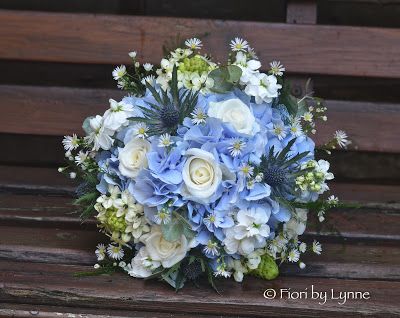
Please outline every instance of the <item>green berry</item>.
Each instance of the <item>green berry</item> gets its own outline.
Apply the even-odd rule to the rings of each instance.
[[[251,273],[256,276],[262,278],[266,280],[271,280],[276,278],[279,274],[279,269],[275,261],[270,255],[266,254],[265,254],[261,256],[261,261],[257,269],[253,270]]]

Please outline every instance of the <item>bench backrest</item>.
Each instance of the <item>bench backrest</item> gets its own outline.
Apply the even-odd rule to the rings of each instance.
[[[319,74],[376,78],[400,78],[400,29],[385,28],[316,25],[316,1],[289,1],[287,7],[287,23],[274,23],[157,17],[51,13],[0,10],[0,59],[23,61],[54,62],[88,64],[118,64],[129,63],[128,52],[134,49],[138,51],[140,60],[156,63],[161,59],[163,41],[177,33],[183,38],[195,35],[203,36],[206,49],[220,60],[226,55],[228,41],[239,34],[257,47],[257,52],[264,65],[274,59],[279,59],[291,73],[305,77]],[[0,132],[5,133],[61,136],[80,130],[82,120],[88,115],[103,112],[107,105],[108,97],[121,95],[113,90],[10,85],[0,85],[0,105],[2,112],[0,119]],[[328,123],[322,127],[317,142],[322,144],[338,128],[348,131],[358,150],[384,152],[400,152],[400,105],[380,103],[328,100],[329,116]]]

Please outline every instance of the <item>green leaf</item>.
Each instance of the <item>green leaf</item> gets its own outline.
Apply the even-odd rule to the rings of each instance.
[[[180,239],[182,234],[184,234],[184,226],[180,220],[176,219],[172,219],[169,223],[165,224],[163,223],[161,226],[162,234],[165,240],[172,242]]]
[[[239,81],[242,74],[242,72],[241,68],[235,65],[230,65],[226,67],[229,74],[228,82],[229,80],[229,82],[234,84],[238,82]]]
[[[225,93],[233,89],[234,85],[238,82],[241,76],[242,72],[239,66],[233,65],[223,66],[216,69],[210,72],[209,77],[213,79],[214,84],[211,90],[218,93]]]
[[[83,129],[86,134],[87,135],[91,134],[93,131],[93,130],[90,125],[90,120],[94,118],[96,116],[90,116],[86,118],[83,123],[82,126]]]
[[[290,94],[291,87],[289,81],[285,81],[282,88],[280,98],[280,103],[284,104],[286,107],[290,115],[295,116],[297,115],[298,111],[298,107],[297,98]]]

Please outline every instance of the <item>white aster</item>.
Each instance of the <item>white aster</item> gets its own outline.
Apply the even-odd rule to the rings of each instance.
[[[145,84],[148,83],[153,86],[154,82],[156,79],[154,75],[149,75],[145,77],[141,80],[141,82],[143,85],[147,85]]]
[[[100,261],[105,259],[106,253],[106,248],[104,244],[101,243],[96,246],[96,248],[95,253],[97,257],[97,260]]]
[[[285,126],[284,127],[283,123],[276,123],[278,124],[273,124],[273,127],[272,132],[279,140],[283,140],[286,136],[287,134]]]
[[[302,117],[304,121],[308,122],[312,122],[313,120],[313,114],[310,112],[305,112]]]
[[[245,162],[241,164],[239,168],[239,173],[245,177],[252,177],[254,169],[254,167],[253,167],[246,162]]]
[[[339,130],[334,133],[334,137],[338,145],[342,148],[346,148],[351,143],[348,139],[348,137],[347,133],[341,130]]]
[[[279,62],[281,61],[274,61],[270,63],[271,68],[270,71],[271,74],[279,76],[282,76],[285,69],[281,63]]]
[[[216,277],[220,277],[229,278],[232,274],[231,272],[226,269],[226,266],[220,265],[219,265],[214,273],[215,278]]]
[[[246,143],[242,140],[239,138],[234,138],[233,140],[232,138],[231,144],[228,148],[229,152],[230,152],[231,156],[236,157],[242,154],[242,152],[244,149],[246,145]]]
[[[115,245],[109,244],[107,248],[107,253],[109,257],[114,259],[119,260],[123,258],[124,254],[124,252],[121,246],[119,245]]]
[[[78,166],[83,165],[81,166],[85,166],[87,160],[89,156],[89,153],[87,151],[83,151],[81,150],[75,157],[75,162]]]
[[[290,131],[293,136],[298,137],[302,135],[303,134],[302,127],[298,118],[297,118],[293,120],[290,127]]]
[[[118,80],[122,78],[126,75],[126,69],[125,65],[122,65],[117,67],[113,70],[112,75],[115,80]]]
[[[159,211],[154,216],[154,221],[158,224],[168,224],[171,220],[171,214],[166,209],[162,209]]]
[[[130,52],[128,53],[129,57],[132,57],[130,58],[135,59],[137,55],[137,52],[135,51]]]
[[[301,253],[305,253],[307,248],[307,247],[306,243],[302,242],[299,244],[299,250]]]
[[[208,254],[212,256],[218,256],[220,254],[218,246],[218,243],[211,240],[210,239],[204,247],[203,250],[206,254]]]
[[[322,247],[320,243],[315,240],[313,242],[312,248],[313,252],[319,255],[320,255],[322,251]]]
[[[196,38],[186,39],[185,44],[186,46],[193,50],[197,50],[201,49],[202,45],[202,41],[200,39]]]
[[[160,135],[159,140],[158,147],[162,147],[163,148],[168,147],[174,144],[174,141],[171,140],[171,135],[167,133]]]
[[[79,146],[79,139],[76,134],[71,135],[73,136],[64,136],[64,138],[62,142],[63,145],[65,150],[67,151],[71,151],[75,149]]]
[[[237,37],[233,40],[231,40],[230,45],[232,51],[243,51],[247,50],[249,46],[247,41],[241,38]]]
[[[153,69],[153,64],[149,63],[145,63],[144,65],[143,63],[143,68],[147,71],[149,72],[150,71]]]
[[[144,138],[148,137],[147,133],[149,128],[148,127],[145,123],[138,123],[134,126],[133,131],[133,133],[136,137],[144,139]]]
[[[336,197],[333,195],[332,195],[328,197],[327,202],[330,204],[328,205],[334,206],[338,204],[339,202],[339,201],[338,197]]]
[[[300,256],[300,252],[296,249],[291,249],[293,250],[290,250],[288,254],[288,258],[289,262],[294,262],[294,263],[299,261]]]
[[[299,265],[300,269],[304,269],[306,266],[306,264],[302,262],[300,262]]]
[[[206,122],[207,115],[203,110],[202,108],[198,107],[197,106],[191,114],[192,118],[191,120],[193,124],[197,125],[202,124]]]

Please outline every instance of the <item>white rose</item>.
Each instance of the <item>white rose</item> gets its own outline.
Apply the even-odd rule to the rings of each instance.
[[[215,193],[222,180],[222,171],[220,165],[216,161],[212,154],[203,150],[194,148],[188,150],[186,154],[188,158],[183,168],[182,175],[184,183],[182,194],[194,201],[206,204],[214,193]]]
[[[138,138],[135,138],[126,144],[124,148],[120,149],[118,158],[120,163],[119,165],[119,169],[122,175],[131,178],[135,178],[139,173],[141,169],[148,167],[148,164],[146,154],[150,150],[151,144],[146,140]]]
[[[136,255],[132,260],[131,263],[126,266],[125,269],[130,276],[140,278],[144,278],[148,277],[152,275],[152,271],[156,269],[160,266],[160,263],[155,261],[149,260],[149,256],[147,251],[145,247],[142,247]]]
[[[183,234],[180,239],[176,241],[172,242],[165,240],[162,235],[161,228],[156,225],[152,227],[151,232],[144,240],[144,242],[147,251],[152,261],[160,262],[164,268],[169,268],[171,267],[180,261],[185,257],[187,252],[190,248],[189,243]]]
[[[230,123],[236,130],[236,131],[240,133],[249,135],[253,135],[259,131],[259,126],[256,122],[255,118],[252,113],[248,106],[239,99],[235,98],[224,101],[218,102],[210,102],[208,112],[208,116],[212,117],[217,118],[226,123]]]

